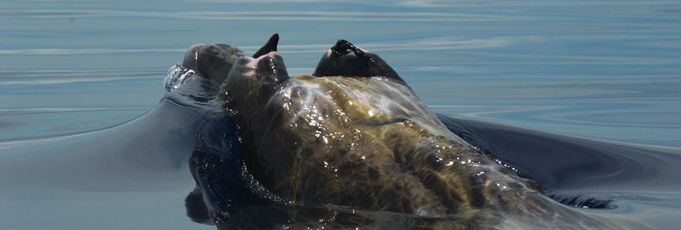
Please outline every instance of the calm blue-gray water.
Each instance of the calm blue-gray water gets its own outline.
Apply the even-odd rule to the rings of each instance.
[[[535,179],[554,191],[610,198],[613,208],[592,211],[621,214],[665,230],[679,226],[681,213],[681,93],[681,1],[385,1],[376,3],[364,1],[0,1],[0,229],[216,229],[209,225],[192,222],[186,215],[184,199],[195,185],[186,165],[193,144],[187,126],[195,116],[181,104],[159,103],[166,93],[162,83],[170,66],[181,62],[185,52],[192,44],[221,42],[234,45],[249,53],[255,52],[273,33],[280,33],[279,49],[291,76],[311,74],[322,54],[341,37],[380,55],[395,69],[434,112],[460,119],[476,144],[518,169],[519,174]],[[513,140],[514,127],[521,127],[528,143],[544,141],[539,136],[572,144],[545,147],[550,157],[579,146],[605,154],[597,156],[525,159],[536,155],[515,155],[523,146],[498,146]]]

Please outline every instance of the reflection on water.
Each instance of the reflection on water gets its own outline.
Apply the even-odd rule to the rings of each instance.
[[[285,1],[203,1],[190,3],[179,1],[110,2],[104,1],[24,1],[0,3],[0,128],[0,228],[42,229],[105,228],[139,228],[143,226],[190,229],[215,229],[188,221],[182,201],[195,185],[182,158],[190,156],[179,148],[170,156],[159,155],[161,143],[182,143],[159,132],[175,132],[190,118],[170,105],[153,111],[169,111],[177,117],[163,117],[150,111],[164,95],[162,79],[168,67],[177,63],[191,44],[221,42],[237,45],[248,53],[253,53],[270,34],[277,32],[281,35],[280,50],[291,75],[310,74],[322,54],[336,39],[345,38],[381,54],[402,76],[425,103],[439,113],[557,133],[638,144],[624,147],[585,140],[576,141],[600,157],[585,155],[580,159],[600,164],[540,164],[506,146],[494,145],[513,135],[491,135],[502,127],[491,125],[476,133],[491,152],[507,152],[503,162],[519,166],[521,174],[546,175],[550,186],[612,199],[617,208],[607,212],[628,214],[664,228],[672,228],[681,208],[679,196],[673,163],[681,153],[681,104],[681,22],[679,2],[663,1],[511,1],[395,1],[376,3],[356,1]],[[629,180],[622,179],[635,169],[641,173]],[[151,126],[135,127],[152,120],[158,121]],[[573,138],[555,137],[574,144]],[[147,119],[130,120],[144,114]],[[179,131],[178,139],[189,136]],[[633,153],[639,147],[647,151]],[[147,147],[150,142],[160,146]]]

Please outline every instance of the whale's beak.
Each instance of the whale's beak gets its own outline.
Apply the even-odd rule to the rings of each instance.
[[[253,58],[257,58],[273,51],[277,51],[277,46],[279,38],[279,34],[275,33],[270,38],[263,47],[260,48],[253,56]]]
[[[234,64],[225,82],[226,90],[231,106],[239,107],[247,95],[254,95],[258,98],[265,99],[271,97],[276,91],[278,85],[290,79],[286,68],[283,59],[276,50],[278,39],[278,35],[274,34],[267,42],[264,46],[257,51],[254,58],[245,56],[238,59]]]
[[[278,33],[274,33],[270,38],[254,55],[255,60],[248,64],[256,70],[256,77],[263,83],[273,88],[273,87],[290,78],[288,74],[282,58],[277,51],[277,47],[279,39]]]

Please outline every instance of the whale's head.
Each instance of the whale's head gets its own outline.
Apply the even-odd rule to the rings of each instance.
[[[376,54],[366,51],[344,40],[340,40],[323,55],[312,76],[289,77],[283,59],[276,50],[276,42],[279,38],[275,35],[252,57],[242,56],[235,61],[231,70],[221,89],[223,90],[221,96],[227,109],[251,120],[261,120],[256,117],[267,116],[260,121],[275,119],[274,114],[282,117],[273,123],[289,123],[301,114],[310,113],[309,108],[318,107],[325,111],[336,111],[355,124],[376,124],[396,121],[419,112],[428,112],[412,90],[388,64]],[[257,126],[264,124],[259,121],[252,124]]]
[[[282,57],[281,57],[277,51],[278,34],[274,34],[264,46],[253,55],[253,57],[242,56],[236,59],[227,77],[221,87],[222,91],[221,97],[228,107],[236,111],[242,111],[257,107],[256,105],[262,105],[267,104],[267,100],[273,97],[282,84],[290,79]]]
[[[232,59],[228,58],[230,51],[222,51],[222,55],[212,55],[210,59],[206,57],[204,62],[212,61],[225,63],[231,61],[227,66],[231,68],[228,75],[224,74],[224,67],[201,71],[220,73],[220,76],[228,76],[222,88],[227,95],[226,100],[233,106],[239,107],[247,101],[249,105],[263,105],[277,93],[292,85],[282,86],[290,79],[283,60],[277,51],[278,34],[274,34],[264,46],[251,57],[244,56],[240,53],[233,52]],[[360,48],[345,40],[340,39],[322,56],[312,76],[319,77],[374,78],[379,78],[388,80],[406,87],[405,93],[414,94],[400,76],[378,55]],[[307,81],[305,77],[295,79],[298,80]],[[337,80],[338,84],[346,84],[341,80]],[[205,48],[201,48],[198,57],[202,53]]]

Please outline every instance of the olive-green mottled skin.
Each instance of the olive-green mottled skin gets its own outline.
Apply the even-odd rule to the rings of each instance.
[[[540,187],[519,177],[512,171],[484,155],[447,129],[403,81],[382,77],[320,77],[302,76],[288,79],[281,58],[275,51],[256,59],[245,57],[237,60],[223,86],[222,99],[237,121],[244,148],[241,158],[251,174],[269,191],[296,205],[332,205],[373,210],[383,210],[430,217],[449,217],[459,215],[468,215],[465,221],[474,226],[496,226],[502,219],[545,220],[549,221],[531,222],[532,227],[564,228],[568,226],[577,227],[602,227],[613,223],[593,218],[573,209],[561,205],[537,192]]]
[[[423,104],[410,102],[394,105],[394,109],[402,105],[401,111],[377,111],[371,115],[367,114],[374,106],[350,97],[348,90],[363,90],[365,94],[390,93],[398,97],[406,96],[417,99],[412,93],[405,95],[395,89],[411,91],[407,88],[383,79],[335,77],[316,78],[303,76],[294,79],[283,87],[289,87],[263,107],[242,115],[251,118],[249,123],[260,152],[267,153],[257,161],[263,162],[262,167],[274,169],[267,178],[274,178],[265,186],[296,203],[307,204],[332,204],[436,216],[472,210],[485,204],[481,194],[472,194],[472,175],[466,174],[470,165],[490,161],[443,127],[432,113],[423,113],[428,111]],[[378,81],[402,89],[368,88],[372,81]],[[254,102],[245,101],[248,106]]]

